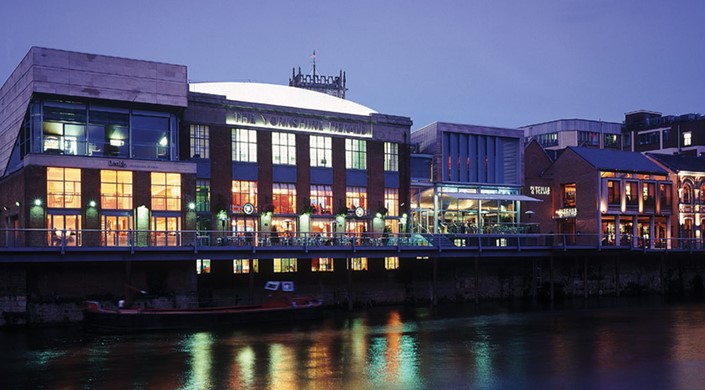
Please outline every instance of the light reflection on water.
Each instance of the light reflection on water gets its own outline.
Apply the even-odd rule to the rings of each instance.
[[[480,314],[461,306],[432,309],[379,308],[365,313],[337,315],[321,323],[286,329],[281,326],[230,331],[195,332],[105,336],[86,335],[77,329],[48,329],[0,332],[0,389],[44,388],[49,389],[81,388],[90,389],[134,388],[203,389],[318,389],[535,388],[669,388],[679,389],[702,388],[705,378],[705,306],[698,304],[671,306],[651,304],[646,306],[597,308],[556,311]]]

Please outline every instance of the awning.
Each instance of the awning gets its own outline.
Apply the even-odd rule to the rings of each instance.
[[[472,193],[443,193],[442,195],[445,197],[450,197],[458,199],[481,200],[507,200],[511,201],[534,202],[542,202],[542,200],[530,197],[525,195],[515,194],[494,194]]]

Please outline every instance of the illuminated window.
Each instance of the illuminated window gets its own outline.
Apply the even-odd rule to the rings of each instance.
[[[72,168],[63,168],[47,167],[47,208],[81,208],[81,170]]]
[[[249,203],[257,207],[257,181],[243,181],[233,180],[232,183],[232,204],[234,208],[240,210],[244,204]]]
[[[604,137],[604,147],[607,148],[619,148],[619,146],[620,136],[615,134],[605,134]]]
[[[179,211],[181,203],[181,175],[177,173],[169,173],[151,172],[151,187],[152,209],[154,210],[167,211]]]
[[[140,159],[169,159],[171,150],[170,146],[171,138],[170,116],[165,114],[147,115],[137,115],[133,113],[131,120],[132,152],[133,158]]]
[[[576,183],[563,184],[563,207],[576,207]]]
[[[687,204],[691,204],[692,202],[692,187],[689,183],[685,183],[682,188],[682,201],[680,202]]]
[[[43,138],[44,142],[43,149],[45,153],[71,155],[85,155],[86,143],[86,107],[84,104],[69,102],[48,101],[44,103],[43,112],[44,119],[43,128]]]
[[[197,259],[196,262],[196,273],[200,275],[201,274],[210,274],[211,270],[211,260],[209,259]]]
[[[198,179],[196,182],[196,211],[201,212],[205,212],[210,211],[210,180]]]
[[[625,190],[626,206],[638,206],[639,202],[638,195],[639,197],[638,190],[638,182],[628,181],[625,184]]]
[[[346,190],[346,204],[353,209],[357,207],[367,208],[367,195],[365,187],[358,187],[348,186]]]
[[[273,203],[275,210],[278,214],[296,214],[296,193],[294,184],[280,183],[273,183]]]
[[[607,185],[608,205],[621,205],[620,190],[621,192],[620,186],[620,182],[615,180],[608,180]]]
[[[683,145],[686,146],[690,146],[692,143],[692,132],[688,131],[690,132],[684,132],[683,135]]]
[[[398,151],[398,144],[394,143],[386,142],[384,144],[384,152],[385,156],[384,163],[384,171],[398,171],[398,158],[399,160]]]
[[[357,139],[345,139],[346,151],[346,169],[366,169],[366,141]]]
[[[357,271],[367,271],[368,269],[368,262],[367,258],[351,258],[350,260],[351,268],[352,270]]]
[[[332,141],[331,137],[323,136],[310,136],[310,165],[313,167],[332,167]]]
[[[272,132],[272,142],[273,164],[290,165],[296,165],[296,145],[295,134],[291,133]]]
[[[653,210],[655,206],[655,183],[651,182],[644,182],[642,185],[642,195],[644,208]]]
[[[232,139],[232,160],[242,162],[257,162],[257,134],[255,130],[243,129],[232,129],[231,135]]]
[[[240,259],[233,259],[233,274],[247,274],[251,272],[256,273],[258,272],[258,260]]]
[[[330,272],[334,271],[334,263],[332,258],[313,258],[312,261],[312,272]]]
[[[399,216],[399,200],[398,189],[394,188],[385,188],[385,207],[387,210],[387,215],[392,216]]]
[[[385,269],[389,270],[398,269],[399,267],[399,258],[397,257],[386,257],[385,260]]]
[[[669,183],[659,183],[659,194],[660,208],[662,213],[670,210],[672,206],[672,185]]]
[[[313,214],[331,214],[333,210],[331,206],[333,201],[332,192],[331,186],[325,185],[311,185],[310,194],[310,201],[313,208]]]
[[[273,261],[274,273],[284,273],[297,272],[297,259],[291,258],[275,258]]]
[[[190,156],[193,158],[209,158],[209,126],[201,125],[190,125]]]
[[[170,216],[156,215],[156,213],[151,216],[151,245],[156,246],[176,246],[180,245],[180,226],[181,218],[177,216]]]
[[[101,206],[103,209],[126,210],[130,210],[133,208],[132,203],[133,190],[132,175],[132,171],[101,170]]]

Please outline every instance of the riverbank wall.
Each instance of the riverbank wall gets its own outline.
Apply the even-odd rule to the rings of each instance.
[[[237,273],[233,261],[213,261],[209,268],[196,273],[193,261],[150,261],[0,264],[0,327],[72,324],[82,321],[84,303],[87,299],[100,301],[107,307],[116,307],[121,300],[136,307],[195,307],[254,304],[261,303],[264,294],[263,285],[269,280],[293,280],[299,293],[317,296],[328,306],[345,310],[391,304],[435,304],[451,302],[467,302],[484,303],[514,301],[554,303],[573,298],[663,296],[679,299],[703,299],[705,270],[704,259],[698,254],[676,253],[640,253],[636,252],[568,254],[558,252],[549,256],[484,257],[479,253],[463,258],[403,258],[396,260],[371,258],[364,262],[352,262],[348,259],[335,259],[331,271],[312,271],[312,260],[298,259],[294,272],[275,272],[274,260],[260,260],[252,264],[250,273]]]

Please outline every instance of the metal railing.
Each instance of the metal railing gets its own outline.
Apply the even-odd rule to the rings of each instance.
[[[450,250],[509,250],[517,251],[537,249],[587,249],[604,250],[619,249],[659,251],[704,251],[705,245],[702,238],[685,238],[651,239],[644,237],[624,236],[617,240],[609,240],[600,235],[588,234],[543,234],[509,232],[489,234],[455,233],[438,234],[420,233],[318,233],[234,232],[218,230],[203,231],[197,230],[162,231],[128,230],[121,231],[84,229],[80,230],[18,229],[0,229],[0,249],[6,251],[43,248],[56,249],[62,252],[86,248],[190,248],[197,249],[235,248],[255,250],[259,248],[303,248],[334,247],[340,249],[383,248],[387,247]]]

